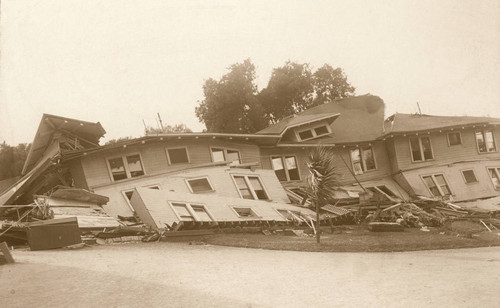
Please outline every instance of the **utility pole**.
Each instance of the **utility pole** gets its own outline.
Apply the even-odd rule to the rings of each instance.
[[[157,112],[157,114],[160,125],[161,130],[163,131],[164,128],[163,125],[159,112]]]
[[[417,102],[418,112],[419,110],[419,115],[422,115],[421,110],[419,104],[419,102]]]

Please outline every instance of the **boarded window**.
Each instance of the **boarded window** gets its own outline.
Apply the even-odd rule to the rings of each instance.
[[[473,170],[472,169],[470,170],[466,170],[462,171],[462,173],[464,177],[465,183],[470,184],[468,183],[473,183],[478,182],[478,181]]]
[[[178,148],[174,149],[167,149],[167,151],[169,159],[170,164],[189,163],[188,153],[186,148]]]
[[[176,212],[182,221],[194,221],[194,219],[192,215],[187,208],[187,205],[182,203],[172,203],[172,205],[174,208]]]
[[[454,132],[452,133],[448,133],[448,137],[449,145],[451,146],[458,145],[462,144],[461,137],[460,133],[458,132]]]
[[[239,217],[246,218],[254,218],[258,217],[254,211],[250,208],[233,207],[233,208],[238,215]]]
[[[193,179],[187,180],[188,183],[193,193],[198,193],[214,191],[208,179],[209,178],[201,178],[199,179]]]

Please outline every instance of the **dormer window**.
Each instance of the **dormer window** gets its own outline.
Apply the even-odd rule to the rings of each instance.
[[[296,131],[297,139],[300,141],[304,141],[326,135],[331,133],[331,128],[327,125],[323,125],[319,126],[303,130],[298,130]]]

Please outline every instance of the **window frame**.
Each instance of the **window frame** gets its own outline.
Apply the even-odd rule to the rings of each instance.
[[[215,192],[215,190],[208,176],[199,176],[201,177],[187,178],[186,177],[185,182],[189,189],[191,193],[195,194],[199,194]],[[211,189],[209,190],[197,192],[194,192],[194,191],[189,181],[195,180],[199,180],[201,179],[206,179]]]
[[[453,196],[454,194],[449,183],[444,174],[445,173],[436,173],[434,174],[430,174],[422,175],[420,176],[424,184],[431,196],[436,197],[440,197],[442,198],[448,196]],[[432,180],[438,190],[440,194],[440,196],[435,196],[432,192],[430,188],[428,186],[425,180],[425,177],[431,177]],[[449,195],[443,194],[441,187],[438,183],[435,176],[439,176],[440,174],[443,178],[450,193]]]
[[[305,141],[328,135],[332,133],[332,131],[330,125],[326,124],[322,124],[320,125],[316,125],[312,127],[305,129],[300,129],[302,130],[296,129],[295,130],[295,134],[298,141]],[[318,136],[315,130],[315,129],[320,127],[324,127],[326,126],[328,133],[319,135]],[[310,131],[312,133],[312,137],[308,138],[302,139],[299,134],[306,131]]]
[[[108,173],[112,182],[119,182],[142,177],[146,175],[147,175],[141,154],[138,152],[134,152],[136,153],[132,153],[124,155],[119,155],[107,157],[105,158],[107,167],[108,169]],[[118,159],[116,158],[121,158],[124,167],[126,178],[118,180],[114,180],[112,169],[109,160]],[[132,177],[129,168],[127,157],[134,156],[138,154],[143,174],[138,176]]]
[[[302,178],[298,162],[297,156],[295,155],[270,155],[271,168],[276,172],[274,168],[273,159],[276,158],[280,158],[284,169],[285,173],[286,180],[282,181],[278,179],[281,182],[297,181],[301,181]],[[297,180],[291,180],[290,178],[289,171],[286,165],[285,160],[286,157],[293,157],[295,161],[296,166],[299,179]]]
[[[377,185],[366,187],[366,189],[368,189],[372,188],[381,194],[385,196],[390,200],[399,199],[401,199],[395,192],[386,185],[384,184],[380,184],[382,185]],[[394,195],[392,196],[390,195],[381,189],[380,187],[384,187]]]
[[[208,222],[200,219],[200,218],[196,213],[192,206],[198,206],[203,207],[203,208],[211,220],[210,222],[214,222],[215,220],[214,216],[212,214],[204,203],[190,202],[182,201],[168,200],[167,202],[171,208],[178,219],[180,221],[184,221],[188,222],[192,220],[183,220],[175,208],[174,203],[176,204],[180,204],[184,205],[189,213],[193,219],[192,221],[195,222]]]
[[[376,160],[375,152],[372,144],[367,146],[360,146],[353,149],[349,150],[349,157],[351,162],[351,166],[352,170],[355,174],[356,175],[360,175],[377,170],[378,168]],[[365,170],[366,168],[366,163],[364,159],[363,160],[362,150],[363,148],[367,148],[371,149],[372,155],[374,161],[374,165],[375,165],[373,169]],[[352,158],[352,152],[358,150],[359,152],[360,161],[362,172],[360,173],[356,173],[354,166],[354,162]]]
[[[495,190],[500,190],[500,185],[496,186],[495,185],[493,181],[493,179],[490,174],[490,171],[491,169],[494,170],[495,173],[500,183],[500,167],[487,167],[487,173],[489,178],[492,185]]]
[[[452,132],[448,132],[447,135],[448,146],[451,147],[459,145],[462,145],[463,143],[461,135],[462,134],[458,131],[450,131]],[[458,134],[458,136],[460,143],[456,144],[451,144],[450,138],[450,134]],[[432,150],[432,145],[431,148]]]
[[[486,129],[479,130],[475,130],[474,133],[474,138],[476,142],[476,147],[479,155],[480,154],[486,154],[498,152],[498,149],[495,136],[494,131],[493,129],[489,129],[485,128]],[[486,132],[491,132],[493,143],[495,149],[491,151],[489,151],[486,147],[486,151],[480,151],[479,144],[477,137],[477,133],[481,133],[484,141],[486,142]]]
[[[231,209],[239,219],[254,219],[259,218],[257,219],[262,219],[262,217],[254,208],[247,206],[243,206],[231,205],[229,206]],[[236,208],[241,209],[246,209],[251,210],[249,211],[253,213],[253,216],[249,217],[241,216],[236,210]]]
[[[236,189],[240,197],[240,198],[245,199],[241,193],[240,188],[239,188],[237,183],[235,177],[243,177],[247,187],[249,191],[253,198],[254,199],[248,199],[246,200],[268,201],[272,201],[272,200],[262,180],[259,175],[237,174],[230,174]],[[267,198],[265,199],[259,199],[255,192],[255,190],[251,184],[249,178],[249,177],[253,177],[258,179],[265,193]]]
[[[242,159],[241,152],[239,149],[233,148],[229,148],[221,146],[222,147],[214,146],[210,146],[210,153],[212,161],[213,162],[215,163],[216,161],[214,160],[213,149],[219,149],[223,150],[224,160],[225,161],[227,161],[227,155],[228,157],[227,151],[234,151],[238,152],[239,159],[237,163],[231,162],[231,165],[238,165],[242,164]]]
[[[187,146],[182,146],[178,147],[166,147],[165,150],[167,156],[167,160],[169,165],[175,165],[190,164],[191,162],[189,153],[188,148]],[[169,150],[175,150],[177,149],[185,149],[186,154],[187,158],[187,162],[172,163],[171,160],[169,152]]]
[[[411,156],[412,163],[417,163],[430,161],[435,160],[435,156],[433,151],[432,140],[430,136],[430,135],[423,136],[417,135],[415,136],[410,136],[408,139],[410,154],[410,158]],[[413,151],[411,143],[411,138],[418,138],[419,144],[419,151],[422,158],[421,160],[414,160],[413,153]],[[428,138],[429,140],[430,149],[432,157],[433,158],[427,159],[425,159],[424,151],[423,149],[422,142],[422,138]]]
[[[465,184],[470,185],[476,184],[480,182],[479,181],[475,172],[473,168],[468,168],[470,169],[464,169],[460,170],[461,175],[462,173],[462,177],[463,179]],[[475,181],[473,182],[467,182],[467,180],[464,173],[466,171],[472,171],[473,175],[474,175]]]
[[[122,190],[120,192],[125,199],[127,203],[127,204],[132,211],[135,212],[135,211],[130,202],[130,200],[126,195],[127,192],[131,192],[135,191],[137,187],[133,187],[135,188]],[[154,184],[150,185],[142,186],[144,188],[159,190],[161,190],[161,186],[158,184]],[[158,189],[153,188],[153,187],[157,187]]]

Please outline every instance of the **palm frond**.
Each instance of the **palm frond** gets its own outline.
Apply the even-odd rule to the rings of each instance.
[[[309,185],[308,194],[313,201],[323,205],[325,204],[334,197],[335,192],[339,185],[339,174],[336,172],[334,154],[330,149],[320,145],[312,150],[309,155],[309,161],[307,165],[309,170],[308,187]]]

